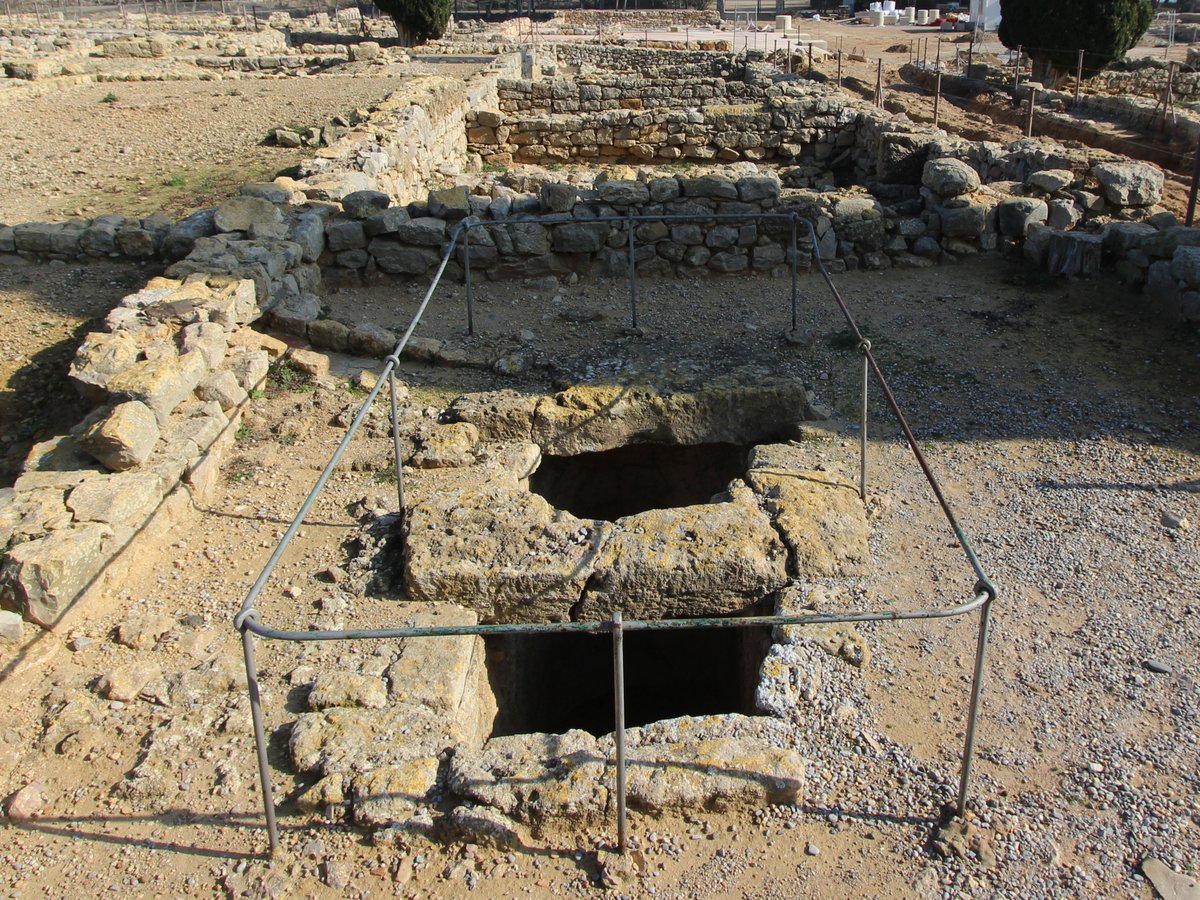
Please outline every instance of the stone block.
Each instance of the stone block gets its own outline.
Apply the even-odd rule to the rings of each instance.
[[[197,352],[201,353],[208,368],[216,368],[224,358],[227,347],[226,331],[221,325],[211,322],[198,322],[186,326],[180,331],[181,347],[183,353]]]
[[[242,195],[231,198],[220,205],[215,211],[213,217],[213,224],[217,232],[247,232],[254,224],[277,224],[283,220],[278,208],[269,201],[258,197]]]
[[[238,352],[230,354],[225,363],[226,368],[234,374],[238,383],[244,390],[249,391],[261,388],[264,383],[270,367],[270,354],[264,350],[243,349]]]
[[[323,218],[316,214],[307,214],[299,217],[292,223],[289,233],[289,239],[301,247],[302,259],[306,262],[315,262],[320,256],[325,246],[325,226]]]
[[[176,406],[189,396],[207,373],[209,369],[201,352],[188,352],[176,357],[163,357],[156,359],[139,361],[110,379],[108,385],[109,392],[115,397],[141,401],[152,410],[161,426]]]
[[[396,229],[396,237],[401,243],[422,246],[440,246],[446,238],[446,223],[442,219],[425,216],[421,216],[399,225]]]
[[[108,469],[119,472],[139,466],[148,458],[158,440],[160,431],[158,422],[152,410],[141,401],[129,401],[118,405],[105,417],[99,420],[86,430],[80,439],[81,446]]]
[[[375,358],[382,358],[391,354],[398,342],[398,338],[394,333],[373,323],[363,323],[356,326],[349,334],[349,350],[355,354]]]
[[[289,357],[297,369],[310,375],[319,378],[328,375],[330,368],[330,359],[326,354],[299,348],[292,351]]]
[[[328,249],[334,252],[363,248],[367,247],[367,240],[362,221],[348,221],[346,222],[334,222],[326,226],[325,235]]]
[[[343,196],[341,202],[346,215],[356,220],[363,220],[387,208],[391,202],[388,194],[378,191],[358,191]]]
[[[608,180],[597,185],[598,194],[602,201],[618,207],[625,207],[643,204],[649,201],[650,193],[647,184],[634,180]]]
[[[239,384],[236,374],[229,369],[222,369],[211,373],[197,386],[195,393],[200,400],[217,402],[223,410],[227,411],[236,407],[247,399],[247,391]]]
[[[1036,222],[1044,224],[1048,216],[1048,207],[1045,201],[1033,198],[1012,198],[1003,201],[997,206],[998,228],[1002,235],[1018,239],[1023,239],[1031,223]]]
[[[941,223],[941,231],[943,238],[979,238],[983,233],[986,227],[988,208],[981,205],[971,205],[963,207],[950,209],[946,208],[938,208],[937,213]]]
[[[403,207],[390,207],[367,217],[363,223],[365,233],[370,237],[386,234],[394,234],[403,225],[410,221],[409,212]]]
[[[93,524],[52,533],[11,547],[0,569],[0,600],[23,611],[25,617],[45,627],[52,627],[65,613],[78,596],[92,583],[112,554],[107,545],[115,533],[108,525]]]
[[[926,161],[922,174],[921,183],[940,197],[954,197],[973,192],[979,188],[981,183],[978,173],[966,163],[954,158],[947,157]]]
[[[551,183],[542,186],[540,193],[540,202],[543,209],[548,212],[569,212],[574,206],[577,194],[577,189],[573,184]]]
[[[1164,178],[1162,170],[1152,164],[1139,162],[1098,163],[1092,167],[1092,174],[1098,181],[1105,199],[1110,203],[1119,206],[1148,206],[1158,203],[1162,197]]]
[[[464,186],[455,186],[429,192],[427,202],[429,211],[432,216],[449,221],[457,221],[470,214],[470,208],[467,190]]]
[[[593,253],[601,249],[608,234],[609,226],[604,223],[585,223],[581,222],[558,225],[553,227],[553,242],[555,253]]]
[[[98,522],[116,526],[140,528],[161,502],[163,495],[163,484],[158,475],[126,472],[88,479],[74,488],[67,497],[66,505],[72,512],[76,522]]]
[[[83,397],[93,402],[102,402],[107,394],[107,385],[113,376],[126,370],[137,361],[140,351],[136,340],[126,330],[113,333],[94,332],[87,335],[77,350],[68,372],[69,377]]]
[[[349,347],[349,336],[350,330],[345,324],[333,319],[319,319],[309,324],[308,333],[309,340],[314,346],[339,352],[345,352]]]

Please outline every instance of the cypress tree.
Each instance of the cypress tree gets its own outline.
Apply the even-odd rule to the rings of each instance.
[[[426,40],[440,38],[444,33],[453,9],[453,0],[375,0],[375,5],[394,20],[402,43],[409,46]]]
[[[1035,78],[1054,85],[1065,74],[1074,74],[1078,60],[1078,50],[1084,50],[1083,75],[1089,77],[1103,70],[1133,47],[1151,24],[1154,16],[1150,0],[1001,0],[1001,21],[997,34],[1003,45],[1013,50],[1020,46],[1031,57]]]

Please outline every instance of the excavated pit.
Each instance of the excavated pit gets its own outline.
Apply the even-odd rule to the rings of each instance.
[[[530,490],[543,497],[554,506],[580,518],[610,521],[649,510],[675,508],[707,503],[714,495],[726,490],[730,482],[744,475],[749,447],[728,443],[709,443],[697,445],[647,443],[625,445],[616,449],[565,456],[546,455],[529,480]]]
[[[631,728],[678,717],[731,714],[762,715],[754,704],[760,669],[772,642],[769,628],[763,627],[626,632],[624,639],[626,725]],[[613,643],[610,635],[568,634],[564,635],[504,635],[485,638],[488,677],[498,709],[491,737],[538,732],[561,734],[576,728],[598,737],[614,730]]]

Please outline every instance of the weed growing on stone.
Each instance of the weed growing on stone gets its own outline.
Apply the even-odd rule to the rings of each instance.
[[[304,393],[314,391],[313,376],[297,367],[291,359],[285,357],[275,360],[270,366],[267,377],[266,388],[268,394],[287,392]]]

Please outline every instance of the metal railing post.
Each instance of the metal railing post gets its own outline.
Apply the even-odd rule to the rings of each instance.
[[[627,219],[628,229],[628,261],[630,292],[631,326],[635,330],[638,326],[637,299],[637,287],[635,249],[634,219],[631,214]]]
[[[791,329],[794,333],[797,328],[797,295],[798,291],[797,278],[798,257],[797,224],[795,214],[791,220],[791,234],[790,238],[791,248]]]
[[[470,245],[469,241],[470,227],[464,223],[463,228],[463,243],[465,286],[467,312],[468,336],[474,336],[473,305],[473,286],[470,259]]]
[[[622,613],[616,609],[612,615],[613,652],[614,670],[614,692],[616,767],[618,850],[622,855],[627,852],[626,768],[625,749],[625,700]]]
[[[254,634],[243,627],[242,634],[243,651],[247,677],[247,690],[250,703],[264,811],[269,838],[270,855],[274,855],[279,849],[279,839],[267,751],[267,741],[264,728],[260,692],[253,640]]]
[[[868,396],[869,374],[869,361],[868,356],[872,345],[868,339],[863,339],[859,346],[863,360],[860,450],[859,492],[861,501],[866,502],[867,464]]]
[[[986,650],[990,625],[990,607],[995,594],[988,586],[988,597],[981,608],[974,673],[964,748],[959,790],[957,801],[957,812],[960,816],[965,813],[974,753],[974,748],[983,683],[986,659]]]
[[[401,519],[405,519],[405,498],[403,474],[403,458],[399,428],[398,403],[398,392],[395,369],[398,362],[396,357],[389,357],[390,404],[391,408],[392,430],[396,470],[398,503]]]

